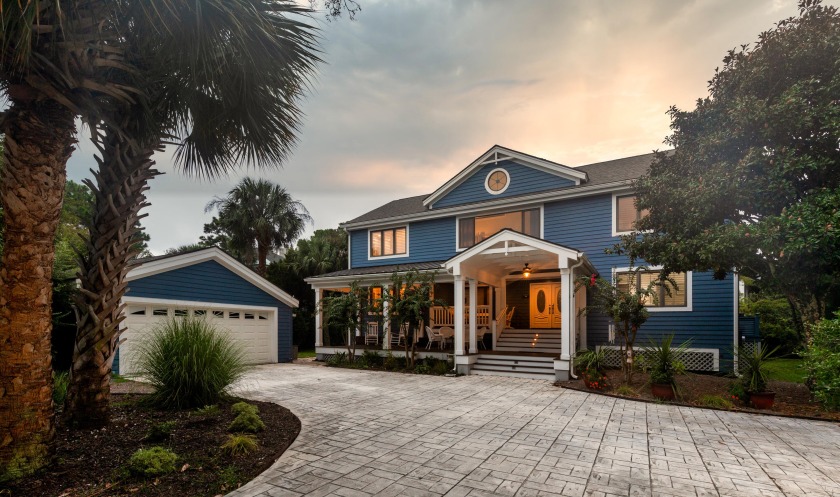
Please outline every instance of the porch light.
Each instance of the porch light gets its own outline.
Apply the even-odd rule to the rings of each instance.
[[[529,263],[525,263],[524,268],[523,266],[522,273],[524,278],[529,278],[531,274],[531,268],[529,267]]]

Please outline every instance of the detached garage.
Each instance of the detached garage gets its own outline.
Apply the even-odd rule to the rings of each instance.
[[[119,348],[113,364],[114,372],[125,375],[133,374],[137,345],[153,326],[173,317],[202,317],[214,323],[219,329],[226,330],[242,347],[249,363],[258,364],[292,361],[292,310],[298,307],[298,301],[223,251],[215,247],[177,255],[156,257],[138,260],[127,275],[128,289],[123,301],[125,305],[125,331],[121,337],[125,340]]]

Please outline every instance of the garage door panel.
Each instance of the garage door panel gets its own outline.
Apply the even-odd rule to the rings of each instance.
[[[175,315],[182,316],[186,313],[205,319],[232,338],[241,348],[248,364],[263,364],[275,361],[273,338],[275,317],[274,312],[238,309],[234,307],[224,308],[215,308],[203,306],[190,307],[161,304],[145,305],[129,304],[126,309],[125,330],[121,338],[125,340],[120,347],[120,360],[119,369],[121,374],[136,374],[137,368],[138,346],[156,325]]]

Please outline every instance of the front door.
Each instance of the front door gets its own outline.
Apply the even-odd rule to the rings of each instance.
[[[530,284],[530,326],[533,329],[546,328],[561,328],[561,322],[560,310],[561,306],[561,284],[554,282],[542,282]]]

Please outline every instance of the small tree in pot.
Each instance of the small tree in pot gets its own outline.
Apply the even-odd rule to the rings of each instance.
[[[674,400],[677,391],[676,376],[685,372],[685,365],[678,359],[688,347],[690,340],[682,343],[678,347],[673,347],[674,334],[664,336],[658,343],[651,341],[645,349],[645,365],[648,372],[653,396],[661,400]]]
[[[738,356],[740,372],[742,373],[741,381],[744,391],[748,394],[750,402],[755,408],[762,409],[768,409],[772,408],[774,403],[775,393],[768,390],[768,373],[767,364],[772,356],[776,353],[778,347],[770,349],[763,344],[755,347],[750,353],[739,353]]]

